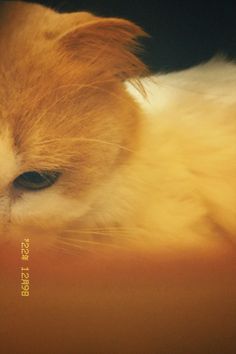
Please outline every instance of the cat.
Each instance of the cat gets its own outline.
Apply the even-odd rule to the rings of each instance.
[[[236,65],[221,58],[215,58],[208,62],[180,72],[152,75],[137,55],[139,38],[147,35],[139,26],[125,19],[98,17],[88,12],[59,13],[42,5],[15,1],[0,3],[0,104],[1,136],[0,140],[1,192],[0,204],[1,230],[1,242],[18,242],[27,234],[38,247],[71,247],[79,250],[88,247],[141,247],[160,250],[215,249],[227,244],[234,246],[236,231]]]

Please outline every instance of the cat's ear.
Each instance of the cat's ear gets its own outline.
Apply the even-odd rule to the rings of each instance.
[[[138,37],[148,36],[140,27],[127,20],[116,18],[99,18],[94,16],[94,19],[78,26],[61,36],[58,40],[59,47],[63,54],[68,56],[73,60],[78,60],[79,62],[88,63],[91,69],[95,67],[97,72],[103,73],[114,77],[118,77],[123,80],[140,76],[146,73],[146,67],[137,56],[137,52],[139,48],[137,40]]]

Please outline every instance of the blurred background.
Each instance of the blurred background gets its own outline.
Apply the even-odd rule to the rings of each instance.
[[[236,1],[231,0],[211,1],[172,0],[158,0],[151,2],[143,0],[108,1],[102,0],[31,0],[30,2],[45,4],[62,12],[86,10],[102,16],[108,16],[123,17],[131,20],[142,26],[152,37],[144,42],[145,52],[143,55],[144,61],[150,66],[153,71],[171,71],[185,68],[206,60],[218,53],[221,53],[230,58],[236,58]]]

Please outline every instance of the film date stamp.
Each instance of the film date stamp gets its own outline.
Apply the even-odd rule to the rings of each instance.
[[[28,297],[30,294],[30,271],[28,263],[29,262],[30,250],[30,242],[29,238],[25,238],[21,244],[21,257],[22,265],[20,269],[20,277],[21,283],[20,281],[21,295],[23,297]]]

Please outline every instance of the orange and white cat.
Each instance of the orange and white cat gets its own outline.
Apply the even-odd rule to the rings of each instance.
[[[236,235],[236,64],[216,59],[185,71],[143,78],[147,73],[145,66],[136,56],[137,38],[146,34],[137,26],[127,20],[111,18],[100,18],[85,12],[60,14],[41,5],[13,1],[0,3],[0,199],[1,239],[15,242],[27,234],[42,247],[57,243],[81,247],[98,244],[131,245],[161,249],[206,248],[217,247],[228,240],[234,244]]]

